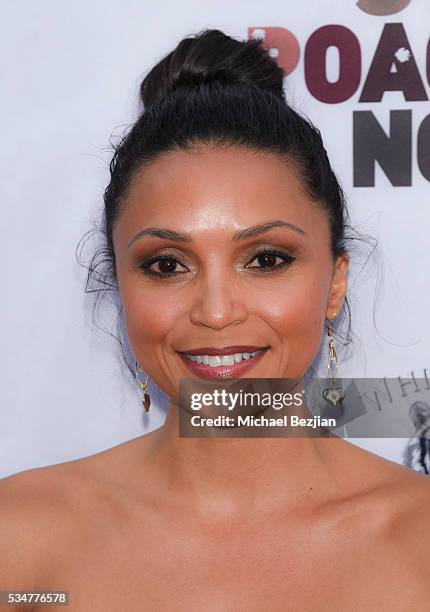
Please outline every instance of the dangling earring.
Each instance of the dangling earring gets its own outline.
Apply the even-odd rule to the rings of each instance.
[[[331,380],[331,387],[324,389],[322,394],[325,400],[330,404],[335,407],[342,403],[346,396],[345,390],[341,387],[335,387],[336,377],[335,377],[338,365],[337,358],[337,354],[335,349],[333,331],[329,324],[327,327],[327,333],[329,338],[328,359],[327,370],[328,368],[328,376]],[[337,313],[333,313],[333,317],[334,319]]]
[[[147,390],[149,377],[147,374],[145,382],[142,382],[139,377],[139,373],[143,371],[139,365],[136,360],[136,377],[137,381],[141,388],[142,392],[142,403],[144,407],[145,412],[148,412],[150,408],[150,397]]]

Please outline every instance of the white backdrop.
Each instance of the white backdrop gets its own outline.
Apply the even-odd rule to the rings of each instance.
[[[84,231],[90,229],[108,180],[109,138],[137,118],[138,88],[144,73],[185,35],[214,26],[235,37],[264,36],[275,28],[289,29],[301,47],[298,63],[286,82],[289,101],[320,127],[333,165],[347,193],[353,224],[378,238],[384,263],[383,285],[377,297],[374,327],[375,264],[371,264],[352,288],[353,330],[360,340],[352,359],[340,366],[339,375],[378,377],[422,375],[428,363],[430,294],[428,282],[430,255],[428,236],[430,227],[429,182],[420,171],[417,158],[417,136],[420,124],[430,112],[428,100],[406,100],[404,91],[385,91],[381,102],[358,102],[385,24],[401,23],[410,44],[394,61],[389,73],[399,72],[414,58],[427,96],[430,90],[426,68],[426,50],[430,32],[427,0],[413,0],[400,12],[379,17],[363,11],[351,0],[311,0],[305,3],[289,0],[199,2],[195,0],[149,3],[134,1],[69,0],[19,3],[3,0],[0,51],[2,93],[1,202],[2,286],[0,476],[29,468],[61,462],[97,452],[162,425],[165,413],[160,403],[143,419],[138,390],[131,384],[121,367],[115,342],[93,329],[87,315],[83,291],[85,272],[75,263],[75,248]],[[353,186],[353,112],[369,110],[386,133],[390,134],[390,110],[410,110],[412,115],[412,185],[393,186],[383,169],[376,163],[374,187]],[[305,82],[305,47],[311,35],[321,27],[335,24],[348,28],[360,42],[362,60],[358,89],[344,102],[328,103],[317,99]],[[397,462],[406,440],[372,439],[355,442]],[[336,49],[327,52],[327,81],[340,79]],[[379,0],[373,5],[392,5],[394,0]]]

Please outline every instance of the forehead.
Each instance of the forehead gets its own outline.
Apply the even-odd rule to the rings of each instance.
[[[183,151],[170,152],[142,169],[134,178],[130,185],[122,214],[117,222],[115,230],[117,241],[125,240],[132,232],[145,227],[158,226],[187,231],[226,229],[234,231],[260,223],[281,219],[298,225],[306,231],[327,233],[328,228],[321,224],[322,218],[326,218],[325,212],[306,195],[301,179],[292,164],[272,154],[231,147],[204,147],[189,152]]]

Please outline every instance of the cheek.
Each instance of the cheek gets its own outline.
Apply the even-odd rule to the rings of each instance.
[[[121,295],[123,304],[125,321],[129,338],[132,345],[138,351],[144,347],[153,346],[160,343],[174,328],[182,314],[181,301],[176,299],[168,289],[143,286],[135,282],[127,282],[121,288]]]
[[[302,273],[292,274],[282,282],[278,283],[266,288],[263,296],[259,297],[256,306],[259,314],[274,331],[281,341],[285,341],[290,347],[303,350],[306,346],[310,352],[317,350],[320,344],[325,318],[328,297],[329,279],[326,273]]]

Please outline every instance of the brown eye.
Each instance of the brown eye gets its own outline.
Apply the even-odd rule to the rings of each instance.
[[[168,260],[167,259],[165,260],[161,260],[155,264],[158,265],[158,271],[165,274],[174,273],[176,270],[178,263],[178,262],[172,259]]]
[[[256,262],[258,265],[250,265],[248,264],[247,268],[264,269],[268,270],[279,269],[288,266],[295,260],[295,257],[282,252],[274,251],[263,251],[258,253],[254,259],[250,263]]]
[[[263,253],[265,254],[260,254],[256,259],[260,267],[272,267],[276,265],[277,263],[277,259],[280,259],[281,263],[283,260],[274,254],[270,253]]]
[[[181,264],[173,256],[160,256],[158,257],[154,257],[147,260],[141,266],[143,269],[145,274],[154,276],[163,277],[175,276],[188,271],[186,267]],[[179,267],[183,269],[178,269]]]

